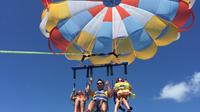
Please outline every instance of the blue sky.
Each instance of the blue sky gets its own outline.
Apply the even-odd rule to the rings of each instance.
[[[63,56],[32,55],[0,54],[0,112],[72,112],[73,106],[69,99],[69,95],[72,89],[72,75],[71,66],[76,66],[76,62],[66,60]],[[151,59],[147,61],[137,60],[128,67],[128,75],[127,77],[132,84],[137,95],[136,100],[130,102],[134,109],[139,112],[197,112],[200,108],[199,106],[200,102],[200,93],[194,94],[186,94],[188,98],[186,101],[180,102],[171,99],[161,100],[156,99],[160,94],[163,88],[167,85],[171,83],[175,85],[184,82],[189,82],[191,78],[196,72],[200,72],[200,39],[199,37],[200,15],[199,11],[200,3],[196,2],[194,9],[196,20],[194,26],[188,31],[181,34],[181,38],[174,43],[168,46],[159,48],[157,54]],[[1,14],[0,21],[0,49],[7,50],[43,51],[48,51],[47,41],[39,30],[40,17],[43,7],[40,0],[19,0],[7,1],[1,1],[0,14]],[[115,72],[115,76],[107,79],[104,72],[100,69],[95,72],[96,76],[95,81],[99,77],[110,80],[124,73],[119,67]],[[85,74],[79,72],[80,76],[76,83],[83,89],[86,82]],[[110,99],[110,112],[113,110],[113,103]]]

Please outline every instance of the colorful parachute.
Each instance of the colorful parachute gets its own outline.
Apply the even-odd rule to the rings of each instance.
[[[93,64],[103,64],[113,62],[125,62],[132,63],[136,57],[137,58],[145,60],[150,58],[154,56],[159,46],[164,46],[169,44],[175,41],[179,38],[181,31],[185,30],[184,25],[189,21],[190,17],[194,17],[191,9],[195,1],[196,0],[81,0],[73,1],[71,0],[52,3],[51,0],[42,0],[45,7],[45,9],[42,14],[42,20],[40,26],[42,33],[54,44],[56,48],[64,52],[68,53],[72,53],[83,54],[81,55],[67,55],[66,57],[71,60],[82,60],[84,55],[86,58],[84,59],[90,59]]]

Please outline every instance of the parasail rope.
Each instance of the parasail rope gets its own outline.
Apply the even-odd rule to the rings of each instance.
[[[47,52],[43,52],[29,51],[21,51],[7,50],[0,50],[0,54],[22,54],[35,55],[70,55],[68,56],[72,55],[79,56],[84,54],[74,53],[57,53]]]

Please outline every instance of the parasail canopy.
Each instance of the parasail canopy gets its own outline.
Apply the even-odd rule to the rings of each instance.
[[[191,9],[196,0],[77,0],[72,1],[72,0],[57,2],[52,2],[49,0],[42,0],[45,8],[42,14],[42,20],[40,26],[42,33],[54,44],[56,48],[64,52],[69,53],[73,53],[84,54],[79,56],[77,55],[67,55],[66,57],[70,60],[78,60],[89,59],[94,64],[105,64],[113,62],[118,63],[126,62],[131,63],[133,62],[135,58],[143,59],[144,60],[149,59],[155,55],[159,46],[165,46],[177,40],[180,36],[180,32],[188,28],[184,28],[184,25],[188,22],[190,17],[194,17]]]

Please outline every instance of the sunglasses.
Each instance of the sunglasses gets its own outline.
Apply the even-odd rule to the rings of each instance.
[[[101,82],[99,83],[96,84],[98,85],[102,85],[104,83]]]
[[[122,79],[118,79],[117,82],[124,82],[124,80]]]

